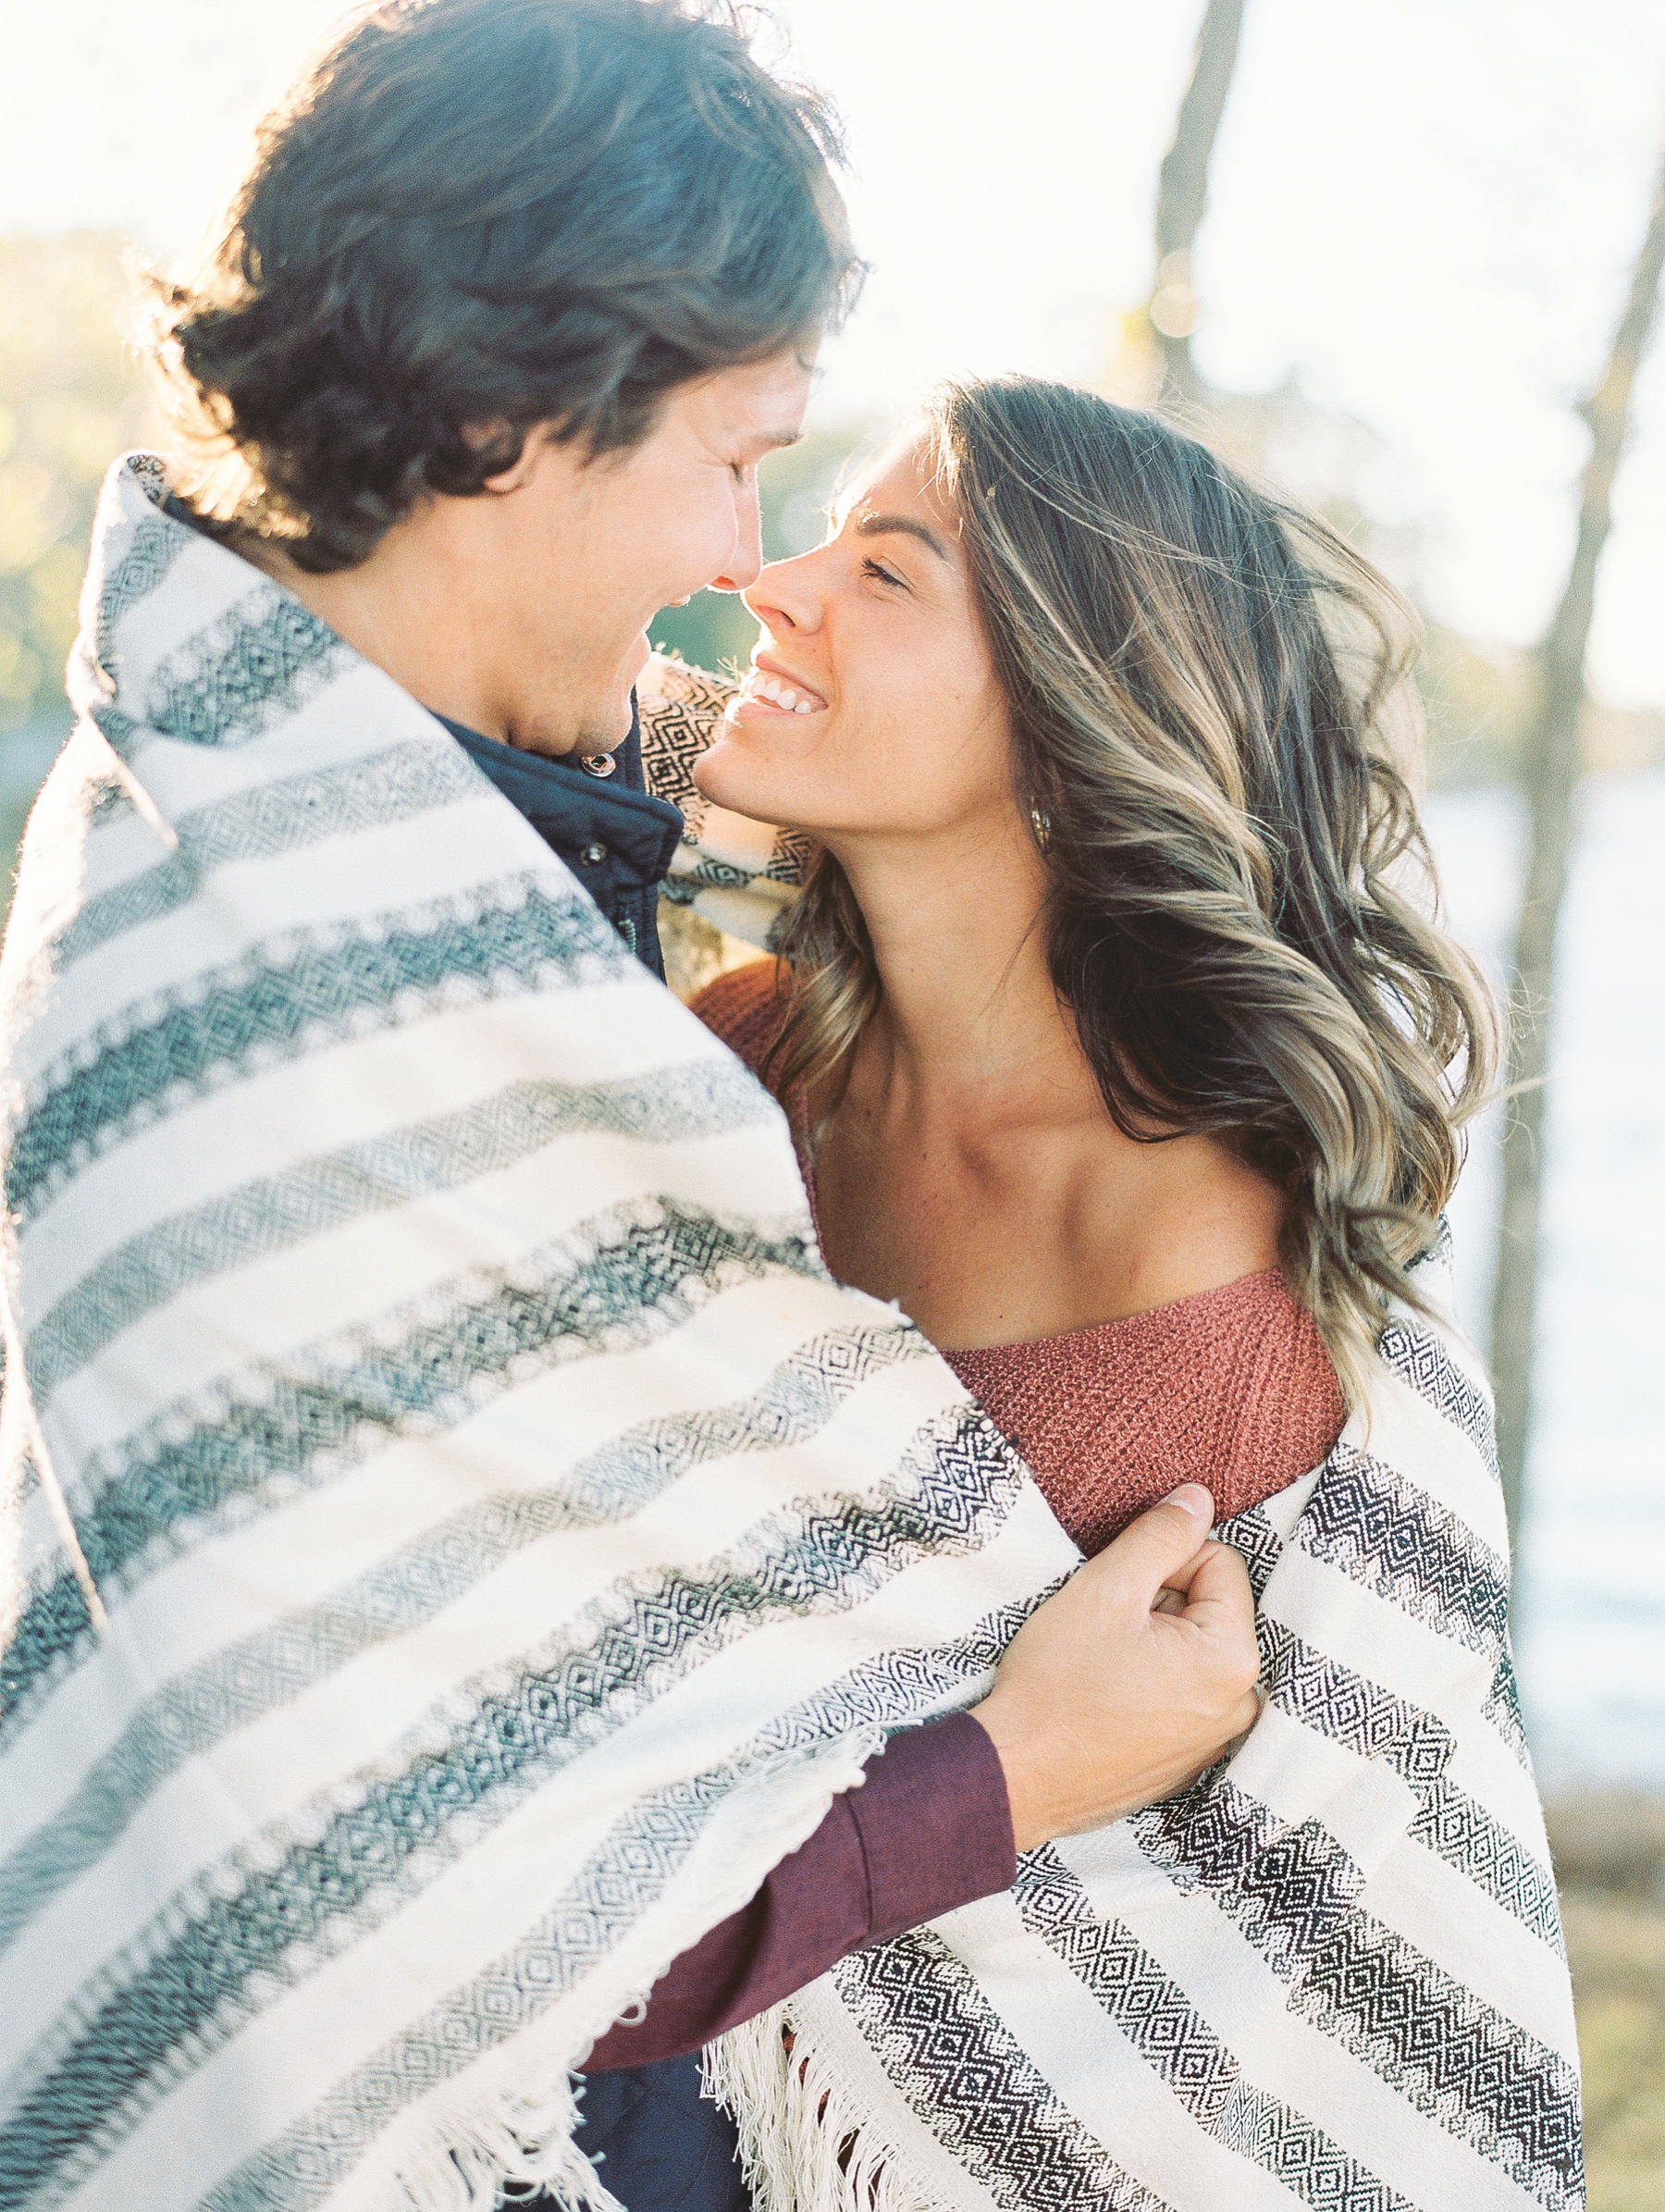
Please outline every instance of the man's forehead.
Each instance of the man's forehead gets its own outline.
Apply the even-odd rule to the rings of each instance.
[[[709,402],[723,428],[757,443],[779,446],[793,443],[801,436],[803,419],[813,383],[813,364],[793,352],[762,363],[745,365],[719,373],[707,387]]]

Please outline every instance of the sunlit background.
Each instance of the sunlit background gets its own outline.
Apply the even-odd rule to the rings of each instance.
[[[1567,575],[1588,433],[1578,409],[1605,359],[1665,150],[1665,6],[1634,0],[1250,0],[1194,259],[1194,358],[1223,437],[1329,512],[1412,593],[1428,620],[1434,830],[1458,927],[1495,961],[1506,956],[1520,890],[1523,809],[1515,780],[1535,691],[1532,654]],[[1591,639],[1580,833],[1562,923],[1546,1152],[1547,1212],[1517,1638],[1529,1723],[1568,1877],[1589,1887],[1572,1913],[1592,2077],[1596,2202],[1611,2212],[1665,2204],[1665,342],[1643,363]],[[771,550],[811,543],[837,473],[894,426],[935,376],[1018,369],[1149,397],[1155,177],[1190,68],[1202,0],[777,0],[764,44],[833,94],[849,126],[851,208],[871,275],[850,327],[828,350],[804,448],[781,459],[767,490]],[[0,0],[0,836],[13,835],[68,724],[59,689],[93,493],[107,458],[147,430],[135,365],[117,340],[126,252],[166,259],[188,250],[237,176],[251,123],[339,8],[317,0]],[[1464,1312],[1484,1341],[1495,1237],[1495,1130],[1482,1132],[1455,1213]],[[735,601],[706,600],[659,625],[691,659],[745,652],[749,624]]]

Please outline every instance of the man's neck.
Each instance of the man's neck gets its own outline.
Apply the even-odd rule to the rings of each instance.
[[[558,756],[568,754],[582,741],[550,711],[563,687],[503,657],[498,611],[483,599],[482,565],[470,562],[466,548],[451,542],[468,525],[452,512],[467,503],[448,500],[418,511],[388,533],[361,564],[321,574],[301,568],[274,538],[238,539],[234,550],[290,593],[347,643],[427,709],[476,732],[527,750]]]

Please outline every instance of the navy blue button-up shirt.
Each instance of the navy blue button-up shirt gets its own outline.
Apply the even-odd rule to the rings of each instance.
[[[536,754],[482,735],[443,716],[438,717],[476,764],[574,873],[631,950],[662,981],[664,971],[657,925],[659,886],[670,866],[684,824],[677,808],[647,793],[642,768],[640,729],[633,695],[631,730],[614,753],[590,758],[612,763],[610,773],[598,774],[577,760]]]

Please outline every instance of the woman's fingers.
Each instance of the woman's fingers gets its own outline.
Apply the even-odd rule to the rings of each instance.
[[[1188,1615],[1205,1608],[1219,1608],[1235,1631],[1246,1625],[1252,1631],[1253,1596],[1240,1556],[1228,1546],[1211,1539],[1200,1546],[1193,1555],[1165,1577],[1168,1587],[1184,1592]]]
[[[1209,1492],[1200,1485],[1187,1483],[1139,1516],[1079,1572],[1111,1602],[1121,1602],[1139,1614],[1149,1613],[1164,1586],[1185,1589],[1212,1520],[1213,1502]]]
[[[1217,1758],[1240,1727],[1258,1668],[1252,1591],[1242,1562],[1227,1547],[1196,1544],[1211,1501],[1199,1490],[1200,1510],[1182,1500],[1154,1508],[1036,1610],[1007,1648],[988,1697],[974,1711],[1002,1760],[1018,1847],[1099,1824],[1168,1795]]]

